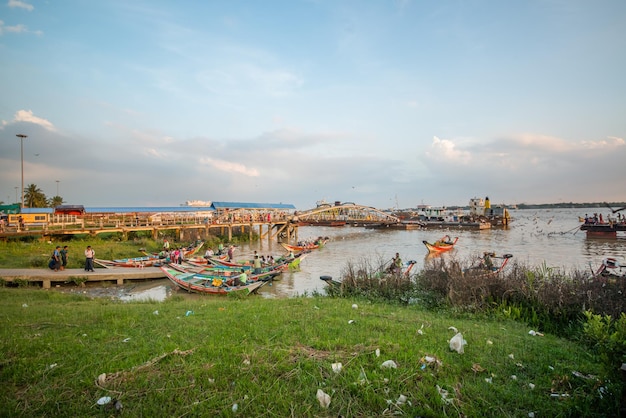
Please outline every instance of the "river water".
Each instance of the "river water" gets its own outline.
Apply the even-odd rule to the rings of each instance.
[[[302,262],[299,271],[284,272],[278,280],[260,289],[259,294],[267,298],[288,297],[316,292],[323,293],[326,285],[319,277],[326,275],[338,280],[349,262],[357,266],[366,259],[373,265],[390,260],[398,251],[403,261],[413,260],[417,262],[413,271],[420,271],[427,259],[427,251],[422,241],[434,241],[446,234],[459,239],[454,249],[441,255],[467,262],[486,251],[502,254],[508,253],[513,254],[515,260],[529,266],[543,266],[560,268],[565,271],[597,269],[604,257],[612,257],[626,263],[626,236],[619,232],[617,238],[587,238],[586,233],[579,230],[580,224],[577,217],[598,212],[598,208],[578,209],[511,210],[512,221],[508,229],[471,230],[430,228],[417,230],[382,230],[351,226],[335,227],[299,227],[299,240],[321,236],[331,238],[323,248],[311,251]],[[255,250],[264,255],[284,255],[285,251],[278,242],[264,240],[239,246],[234,258],[249,259]],[[159,288],[172,288],[167,280],[161,280],[149,286],[149,295],[170,293]],[[609,211],[605,209],[602,214],[606,217]]]

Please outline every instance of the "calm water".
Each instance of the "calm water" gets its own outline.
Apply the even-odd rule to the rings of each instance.
[[[597,268],[603,258],[611,256],[626,262],[626,236],[618,234],[617,239],[586,238],[586,233],[578,230],[580,224],[577,217],[598,212],[597,208],[589,209],[511,210],[513,221],[507,230],[497,228],[486,230],[429,229],[405,231],[388,231],[346,226],[342,227],[299,227],[299,239],[327,236],[331,239],[322,249],[312,251],[301,264],[300,271],[283,273],[279,281],[275,281],[271,286],[265,286],[258,292],[266,298],[291,296],[316,291],[323,292],[326,284],[318,278],[325,274],[339,280],[348,261],[358,265],[361,260],[368,259],[375,265],[380,261],[390,260],[398,251],[403,261],[414,260],[418,263],[413,269],[422,269],[428,253],[422,241],[434,241],[447,234],[453,238],[458,236],[459,240],[454,249],[442,255],[468,261],[485,251],[491,251],[500,254],[509,253],[514,255],[514,259],[527,265],[557,267],[567,271],[573,269],[588,270]],[[285,254],[283,247],[275,241],[264,240],[239,247],[236,258],[250,258],[254,250],[266,255]],[[161,286],[169,286],[169,281],[162,281]],[[608,215],[605,209],[603,216]]]

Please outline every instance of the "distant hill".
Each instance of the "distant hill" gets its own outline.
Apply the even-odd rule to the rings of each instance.
[[[626,202],[606,202],[584,203],[574,203],[572,202],[566,203],[561,202],[561,203],[532,204],[518,204],[517,207],[519,209],[538,209],[561,208],[595,208],[610,209],[608,208],[617,209],[626,207]]]

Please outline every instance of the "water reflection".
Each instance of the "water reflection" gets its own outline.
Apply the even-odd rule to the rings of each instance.
[[[156,285],[156,286],[143,289],[139,288],[139,289],[136,288],[127,294],[120,296],[119,299],[126,302],[133,301],[157,301],[161,302],[166,300],[171,294],[171,287],[168,285]]]

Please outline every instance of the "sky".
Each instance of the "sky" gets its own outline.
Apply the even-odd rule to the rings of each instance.
[[[313,208],[319,200],[351,202],[383,209],[413,207],[423,204],[435,206],[467,205],[472,197],[489,197],[493,204],[626,201],[626,2],[622,0],[538,0],[516,1],[484,0],[317,0],[219,1],[111,0],[96,2],[77,0],[0,0],[0,202],[20,202],[21,163],[24,169],[24,185],[35,184],[49,197],[60,195],[66,203],[87,206],[177,206],[191,200],[291,204],[302,210]],[[16,134],[28,135],[22,142]]]

